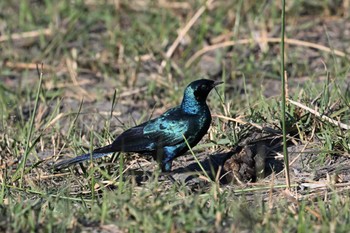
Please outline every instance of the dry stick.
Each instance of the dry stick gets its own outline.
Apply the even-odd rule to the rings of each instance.
[[[18,69],[36,70],[37,66],[37,63],[31,63],[17,62],[5,61],[3,65],[9,68]],[[55,68],[51,66],[46,66],[42,68],[44,69],[42,70],[47,71],[55,71]]]
[[[281,39],[279,38],[256,38],[254,39],[245,39],[234,41],[228,41],[221,43],[208,46],[198,51],[186,62],[185,67],[188,68],[197,58],[210,51],[215,50],[221,48],[232,46],[240,44],[245,44],[260,43],[264,42],[273,43],[280,43]],[[336,55],[341,57],[345,57],[347,55],[343,52],[338,50],[334,50],[328,47],[321,45],[305,41],[303,41],[295,39],[291,39],[285,38],[285,43],[294,45],[298,45],[312,48],[327,52],[332,52]]]
[[[179,33],[177,38],[175,40],[171,46],[170,46],[165,55],[166,59],[169,59],[173,54],[175,50],[178,46],[179,45],[181,40],[182,40],[189,30],[203,13],[204,13],[207,7],[210,7],[214,0],[207,0],[205,6],[200,7],[196,13]],[[161,71],[163,70],[166,64],[166,60],[163,60],[161,64]]]
[[[37,37],[41,35],[52,35],[52,30],[48,28],[49,29],[43,29],[32,31],[19,33],[15,33],[10,35],[4,35],[0,36],[0,43],[3,42],[10,40],[18,40],[28,38],[32,38]]]
[[[307,142],[303,147],[296,157],[291,161],[289,165],[290,165],[290,166],[294,164],[294,162],[296,162],[302,154],[303,152],[304,154],[304,150],[305,151],[307,147],[310,143],[308,140]]]
[[[308,107],[298,102],[294,101],[290,99],[288,99],[289,102],[311,113],[335,125],[340,127],[340,128],[348,130],[350,129],[350,125],[345,124],[339,121],[337,121],[327,116],[320,113],[315,110]]]
[[[289,166],[293,165],[294,163],[295,162],[296,162],[305,150],[306,148],[309,144],[309,142],[307,142],[299,153],[289,164]],[[284,170],[280,171],[279,173],[275,174],[276,177],[279,176],[279,175],[284,173]],[[283,154],[282,154],[278,152],[276,152],[277,155],[283,157]],[[274,174],[273,172],[272,174]]]
[[[265,129],[261,126],[255,123],[245,121],[239,118],[234,118],[221,115],[213,114],[212,113],[212,117],[216,117],[227,120],[239,123],[240,124],[248,124],[254,127],[260,129],[258,130],[262,130]]]
[[[158,3],[160,7],[171,9],[189,9],[191,7],[189,3],[187,2],[169,2],[165,0],[159,0]]]
[[[305,150],[310,143],[310,141],[307,141],[306,143],[298,154],[289,164],[289,166],[293,165],[294,163],[295,162],[296,162]],[[278,176],[284,172],[284,170],[280,171],[280,172],[275,175]],[[283,157],[283,154],[277,152],[276,154],[279,156]],[[310,138],[312,138],[311,136]]]

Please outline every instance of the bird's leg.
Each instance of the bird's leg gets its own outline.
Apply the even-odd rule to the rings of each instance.
[[[162,172],[170,172],[171,170],[172,165],[172,161],[163,160],[161,164],[161,168]]]
[[[175,152],[173,147],[165,147],[160,150],[157,151],[157,159],[160,166],[162,172],[161,173],[162,176],[165,176],[174,184],[180,185],[180,183],[173,178],[171,170],[173,157],[174,152]]]
[[[178,181],[172,176],[173,172],[169,171],[163,171],[162,169],[162,173],[161,171],[160,176],[164,177],[164,178],[166,181],[166,177],[172,184],[175,184],[179,186],[181,186],[181,183]]]
[[[175,157],[177,153],[177,149],[179,149],[175,146],[167,146],[169,147],[164,147],[163,150],[162,158],[161,163],[161,168],[163,172],[171,172],[172,162]]]
[[[172,173],[167,173],[169,172],[165,173],[164,173],[169,180],[174,184],[176,184],[180,186],[180,183],[170,174]]]

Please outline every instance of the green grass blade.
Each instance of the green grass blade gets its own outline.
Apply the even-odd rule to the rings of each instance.
[[[189,149],[194,158],[202,171],[208,180],[211,180],[209,176],[205,170],[195,154],[194,153],[190,145],[189,145],[187,140],[185,136],[183,134],[183,137],[187,146]]]
[[[18,172],[21,171],[19,188],[20,187],[21,189],[23,182],[23,178],[25,171],[25,165],[27,161],[31,146],[30,143],[34,125],[34,121],[36,114],[38,106],[40,92],[41,92],[43,76],[43,64],[41,64],[41,70],[37,64],[37,70],[39,78],[39,83],[36,95],[34,108],[33,111],[30,122],[29,129],[28,133],[27,134],[26,144],[25,151],[21,164],[20,164],[18,169],[15,174],[14,177],[16,177],[18,176]]]
[[[286,185],[287,183],[288,188],[290,188],[290,184],[289,165],[289,161],[287,148],[286,127],[286,85],[284,61],[284,46],[285,26],[285,0],[282,0],[282,14],[281,19],[282,23],[281,28],[281,71],[282,91],[282,114],[281,118],[282,122],[283,140],[283,147],[284,161],[286,176]]]

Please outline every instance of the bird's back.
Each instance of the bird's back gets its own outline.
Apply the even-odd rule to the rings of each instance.
[[[148,153],[153,154],[160,148],[168,146],[175,146],[179,144],[185,144],[184,136],[190,145],[193,146],[197,144],[207,131],[210,125],[211,119],[210,113],[208,107],[206,106],[197,114],[190,114],[183,112],[180,106],[169,110],[157,118],[154,119],[142,124],[129,129],[117,137],[111,146],[117,151],[129,152]]]

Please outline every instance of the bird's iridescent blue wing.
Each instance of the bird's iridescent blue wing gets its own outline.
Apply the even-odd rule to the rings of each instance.
[[[154,143],[152,139],[144,135],[144,128],[146,124],[146,123],[139,125],[129,129],[125,131],[116,138],[112,145],[112,147],[115,151],[132,152],[146,153],[149,152],[156,150],[155,149]]]
[[[143,130],[144,136],[152,140],[156,143],[157,147],[170,146],[176,145],[184,142],[183,134],[187,139],[193,126],[193,121],[190,119],[194,116],[188,115],[184,116],[183,112],[179,108],[175,108],[170,110],[159,117],[151,121],[146,125],[145,125]]]

